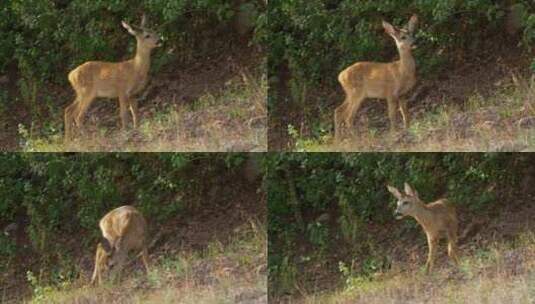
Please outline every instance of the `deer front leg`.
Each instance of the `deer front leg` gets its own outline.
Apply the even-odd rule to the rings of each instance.
[[[120,110],[121,128],[123,131],[126,130],[127,125],[128,113],[128,108],[129,104],[128,97],[126,96],[120,96],[119,98]]]
[[[388,114],[390,122],[390,131],[394,131],[396,127],[397,114],[398,104],[398,98],[396,97],[388,97],[387,100],[388,110]]]
[[[410,125],[410,121],[408,109],[408,105],[407,107],[408,101],[405,99],[400,102],[400,109],[402,116],[403,121],[405,130],[406,129],[408,129]]]
[[[137,120],[138,104],[136,99],[130,99],[130,107],[129,107],[132,117],[134,130],[135,129],[137,128]]]
[[[430,235],[427,235],[428,245],[428,256],[426,264],[426,273],[428,274],[432,271],[434,264],[434,259],[436,255],[436,253],[438,242],[438,238],[435,237]]]

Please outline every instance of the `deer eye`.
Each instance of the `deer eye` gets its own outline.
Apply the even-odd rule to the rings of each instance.
[[[405,206],[409,203],[406,201],[405,201],[401,203],[403,204],[401,205]]]
[[[146,33],[145,38],[149,38],[150,36],[151,35],[147,34]]]

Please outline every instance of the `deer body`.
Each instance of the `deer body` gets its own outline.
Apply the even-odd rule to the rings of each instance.
[[[145,219],[138,210],[131,206],[122,206],[111,211],[100,220],[99,224],[103,237],[101,242],[97,246],[95,261],[95,267],[92,278],[91,283],[95,283],[100,284],[102,280],[102,273],[113,267],[114,272],[120,273],[130,251],[142,252],[142,260],[147,272],[149,271],[148,264],[148,252],[146,243],[147,225]]]
[[[406,28],[398,29],[388,23],[383,21],[383,26],[386,32],[395,40],[398,50],[400,56],[400,60],[389,63],[363,62],[358,62],[347,68],[339,74],[338,79],[345,93],[346,97],[344,103],[335,109],[334,119],[335,123],[335,138],[337,141],[341,139],[341,129],[344,125],[347,129],[352,125],[354,118],[365,99],[370,98],[386,99],[388,107],[388,113],[391,129],[395,128],[397,116],[397,108],[401,111],[405,127],[408,128],[410,124],[406,100],[399,101],[400,97],[412,89],[416,82],[416,68],[415,61],[412,55],[413,40],[412,35],[415,29],[417,22],[417,16],[412,16]]]
[[[387,186],[388,190],[398,199],[396,211],[396,218],[400,219],[406,216],[413,216],[422,227],[426,235],[429,249],[426,265],[426,271],[429,272],[433,269],[438,243],[441,237],[445,234],[448,240],[448,256],[458,265],[457,246],[457,241],[458,221],[455,209],[446,199],[440,199],[432,203],[426,204],[420,200],[418,194],[409,184],[405,183],[405,192],[404,194],[394,187]]]
[[[69,81],[76,93],[76,98],[74,102],[65,109],[65,139],[68,140],[72,137],[71,130],[74,123],[78,128],[82,128],[84,116],[89,107],[94,99],[98,97],[113,98],[118,98],[120,107],[121,126],[125,130],[128,117],[128,109],[131,112],[134,128],[137,128],[137,101],[131,97],[142,90],[147,82],[150,65],[150,60],[151,50],[159,45],[159,36],[144,28],[144,20],[139,30],[135,30],[123,21],[122,25],[130,34],[135,36],[137,41],[136,54],[134,58],[130,60],[116,63],[97,61],[89,61],[79,66],[70,72],[68,76]]]

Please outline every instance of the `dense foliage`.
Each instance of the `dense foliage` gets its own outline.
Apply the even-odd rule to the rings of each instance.
[[[268,158],[268,187],[269,233],[270,237],[269,250],[270,279],[276,291],[284,294],[296,271],[295,265],[306,268],[322,263],[326,258],[348,250],[353,255],[376,256],[368,251],[377,246],[377,240],[368,236],[367,225],[383,226],[393,222],[394,198],[386,189],[387,183],[400,189],[407,180],[419,193],[422,201],[429,202],[440,197],[447,197],[464,213],[491,213],[507,202],[505,198],[509,194],[519,195],[526,192],[522,180],[533,165],[533,157],[529,155],[498,153],[482,154],[453,153],[403,154],[368,153],[360,154],[306,154],[284,153]],[[396,224],[405,229],[395,229],[406,234],[397,236],[403,238],[413,232],[420,232],[414,221],[404,221]]]
[[[64,1],[39,0],[23,1],[15,0],[4,4],[0,10],[0,73],[11,65],[15,65],[25,77],[32,76],[39,79],[46,79],[51,77],[64,78],[67,70],[87,60],[98,58],[102,60],[116,60],[125,56],[127,44],[132,49],[136,44],[120,25],[120,20],[125,20],[135,25],[139,24],[142,13],[146,13],[151,28],[161,34],[166,42],[165,50],[177,49],[177,54],[166,54],[162,51],[156,55],[158,66],[171,61],[182,63],[189,62],[195,57],[200,57],[228,47],[235,39],[220,39],[236,34],[235,23],[240,23],[247,30],[254,30],[258,17],[261,13],[262,2],[247,1],[197,0],[169,1],[152,0],[142,1]]]
[[[8,153],[0,155],[0,229],[17,226],[0,235],[0,268],[4,270],[22,257],[32,256],[42,264],[41,271],[61,270],[63,276],[77,275],[75,271],[68,273],[69,269],[75,268],[77,263],[67,263],[75,254],[67,249],[73,235],[83,236],[75,241],[84,248],[92,247],[99,235],[98,221],[104,214],[115,207],[127,204],[134,205],[144,213],[153,229],[180,215],[203,208],[211,208],[228,203],[235,190],[249,182],[242,179],[242,169],[248,156],[244,154],[137,154],[133,153],[123,154],[104,153],[100,154],[24,154]],[[28,246],[21,246],[22,240],[27,240]],[[228,179],[236,182],[229,186]],[[57,264],[66,262],[65,268]]]
[[[169,70],[173,71],[181,67],[187,67],[213,58],[247,44],[257,44],[255,37],[261,37],[265,23],[265,1],[231,0],[182,0],[178,1],[154,0],[137,1],[33,0],[3,1],[0,7],[0,78],[4,79],[0,85],[0,114],[8,114],[8,109],[21,108],[36,121],[36,115],[61,113],[58,108],[68,101],[58,98],[58,93],[45,90],[55,84],[68,89],[66,73],[87,60],[119,61],[132,57],[135,50],[135,41],[121,25],[122,19],[133,25],[140,25],[141,15],[146,14],[148,21],[147,26],[162,36],[164,45],[153,52],[151,71]]]

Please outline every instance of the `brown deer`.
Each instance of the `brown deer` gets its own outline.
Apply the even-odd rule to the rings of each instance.
[[[126,61],[116,63],[96,61],[89,61],[77,67],[69,73],[68,79],[76,93],[75,101],[65,108],[65,140],[71,140],[71,128],[74,124],[79,130],[83,126],[85,114],[94,99],[98,97],[118,98],[120,106],[121,129],[126,129],[128,108],[131,112],[134,128],[137,128],[137,101],[131,97],[142,90],[147,82],[147,77],[150,66],[150,57],[152,49],[161,45],[159,35],[144,27],[147,19],[143,16],[140,27],[134,28],[122,20],[122,26],[137,39],[136,53],[134,58]]]
[[[146,243],[147,225],[143,216],[138,210],[131,206],[123,206],[113,210],[108,213],[100,220],[99,225],[102,232],[103,238],[97,246],[94,271],[92,277],[91,284],[101,284],[102,280],[102,273],[110,270],[119,275],[125,263],[129,252],[134,251],[138,254],[141,253],[143,263],[148,274],[149,271],[148,262],[148,251]]]
[[[388,106],[388,113],[391,131],[395,128],[397,117],[397,108],[401,111],[405,128],[409,127],[409,116],[406,100],[399,101],[400,97],[409,91],[414,85],[416,81],[415,68],[415,61],[411,52],[414,42],[413,36],[418,20],[417,16],[413,14],[405,28],[396,28],[387,22],[383,21],[382,25],[386,32],[395,40],[400,56],[400,60],[388,63],[366,62],[358,62],[345,69],[339,74],[338,79],[346,95],[344,103],[336,108],[334,114],[335,140],[340,141],[343,124],[347,129],[352,126],[354,118],[359,109],[366,98],[373,98],[386,99]]]
[[[426,272],[428,273],[432,271],[438,243],[442,233],[445,232],[448,240],[448,256],[458,265],[457,248],[457,239],[458,222],[455,209],[446,199],[440,199],[432,203],[426,204],[421,201],[417,192],[406,182],[404,188],[405,194],[401,193],[397,188],[387,185],[387,189],[391,193],[398,199],[395,213],[396,219],[401,219],[406,216],[413,216],[423,229],[426,235],[429,249],[426,265]]]

